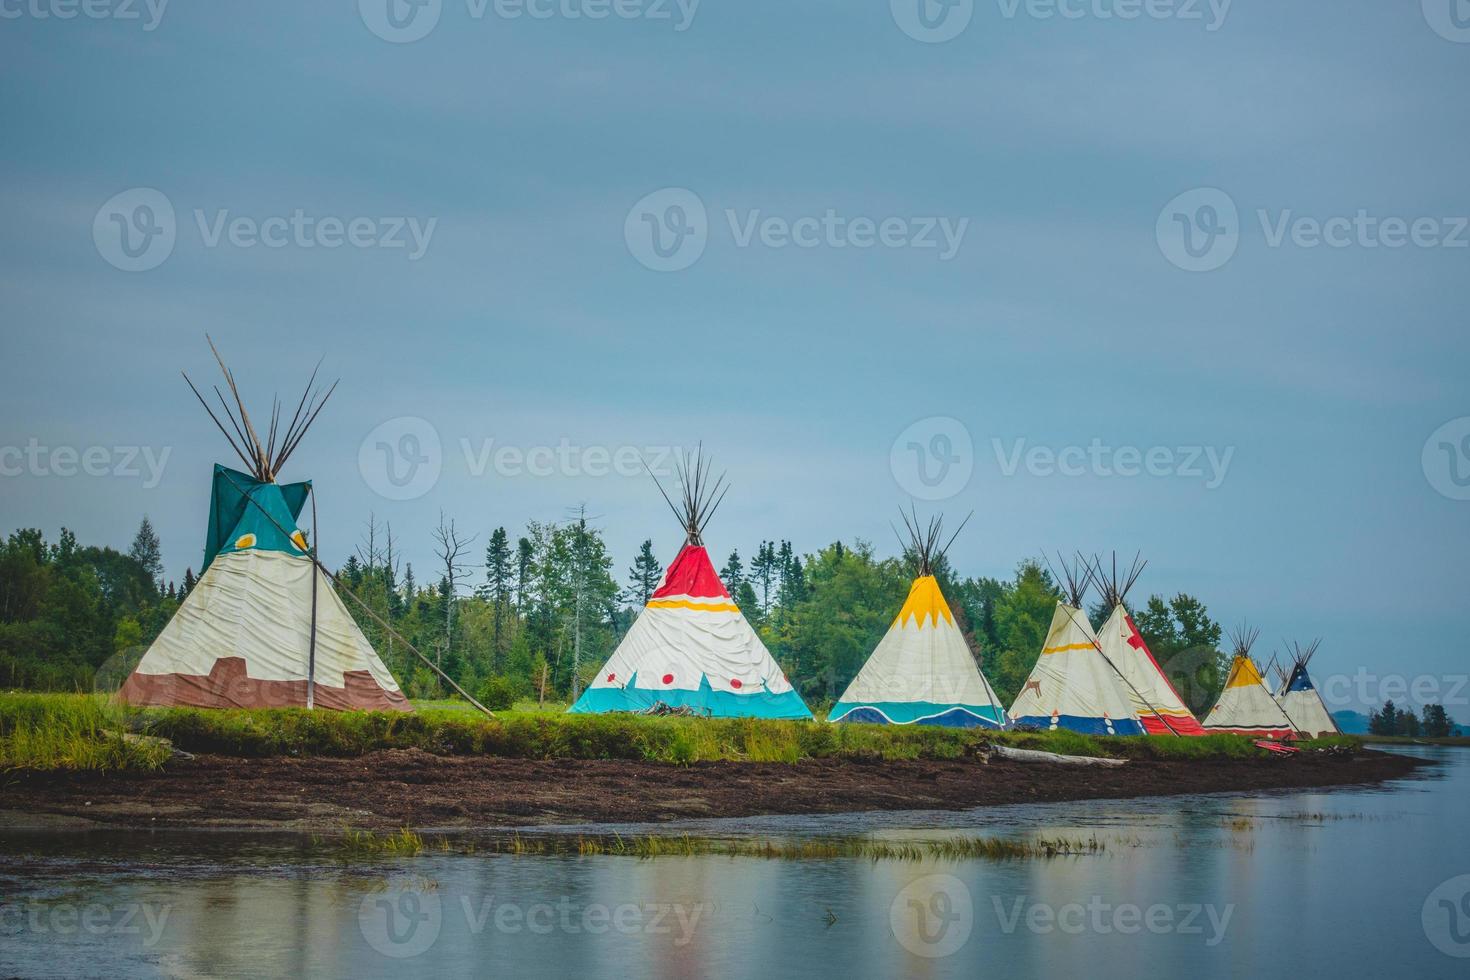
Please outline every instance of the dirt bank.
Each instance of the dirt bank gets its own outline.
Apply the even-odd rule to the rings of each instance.
[[[577,822],[665,821],[679,818],[909,809],[956,809],[999,804],[1346,785],[1408,776],[1424,762],[1371,750],[1355,755],[1310,755],[1254,760],[1135,761],[1116,769],[1039,766],[1000,761],[904,762],[808,761],[792,764],[713,762],[686,766],[612,761],[534,761],[478,757],[441,757],[414,750],[391,750],[352,759],[245,759],[211,756],[173,763],[161,772],[65,773],[13,772],[0,777],[0,824],[39,823],[77,818],[108,825],[319,829],[454,826],[516,826]]]

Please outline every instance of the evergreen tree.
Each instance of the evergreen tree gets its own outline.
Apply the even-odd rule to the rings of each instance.
[[[501,668],[506,622],[508,617],[512,584],[512,558],[506,529],[500,526],[491,534],[486,552],[486,581],[479,593],[479,597],[492,603],[492,664],[497,669]]]
[[[1437,704],[1424,705],[1421,728],[1424,735],[1428,737],[1447,737],[1451,734],[1453,726],[1443,705]]]
[[[737,550],[733,550],[720,572],[721,579],[732,596],[736,596],[745,580],[745,572],[743,563]]]
[[[1381,710],[1370,713],[1369,729],[1370,734],[1391,736],[1399,733],[1399,712],[1392,700],[1387,700]]]
[[[519,615],[525,615],[527,606],[527,591],[531,577],[531,572],[534,560],[534,549],[532,541],[526,536],[518,539],[516,559],[516,610]]]
[[[753,583],[760,588],[760,613],[763,617],[770,610],[772,587],[778,581],[780,568],[777,550],[773,542],[763,541],[758,548],[756,556],[751,565]]]
[[[163,568],[160,543],[148,517],[144,515],[129,551],[129,557],[138,563],[161,592]]]
[[[627,593],[628,599],[640,608],[647,605],[663,574],[663,569],[653,553],[651,539],[645,539],[628,573],[629,588]]]
[[[186,568],[180,598],[186,598],[193,590],[197,582],[191,568]]]

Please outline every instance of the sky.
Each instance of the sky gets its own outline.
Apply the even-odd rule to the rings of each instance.
[[[1149,563],[1133,595],[1194,593],[1221,623],[1260,626],[1261,652],[1321,635],[1314,673],[1336,708],[1396,697],[1399,680],[1469,716],[1464,633],[1470,499],[1470,183],[1470,11],[1462,0],[1134,0],[446,0],[212,5],[136,0],[0,0],[0,214],[0,528],[34,527],[124,549],[145,513],[158,529],[170,578],[200,563],[210,468],[230,451],[178,374],[215,384],[208,331],[261,416],[274,393],[295,399],[317,360],[340,385],[281,479],[313,479],[321,502],[320,545],[329,565],[350,555],[370,515],[389,524],[421,581],[433,575],[432,530],[442,513],[481,549],[493,527],[564,519],[584,504],[624,570],[645,537],[667,562],[682,536],[637,458],[666,474],[673,453],[702,444],[732,488],[705,536],[716,558],[786,538],[802,553],[860,538],[891,554],[898,507],[971,520],[949,555],[960,574],[1003,576],[1040,551],[1140,553]]]

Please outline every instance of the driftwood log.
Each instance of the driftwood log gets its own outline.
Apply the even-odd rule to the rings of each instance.
[[[1120,759],[1070,756],[1044,751],[1020,749],[1001,745],[995,745],[990,748],[990,756],[1010,761],[1035,764],[1102,767],[1119,767],[1125,765],[1128,760]]]

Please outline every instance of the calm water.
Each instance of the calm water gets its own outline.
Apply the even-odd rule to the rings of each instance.
[[[0,832],[0,975],[212,976],[321,974],[360,977],[444,974],[649,977],[974,976],[1134,977],[1146,961],[1151,973],[1196,978],[1288,975],[1458,977],[1470,976],[1470,749],[1417,749],[1441,764],[1430,776],[1375,789],[1008,807],[973,811],[699,822],[618,830],[788,837],[862,834],[931,839],[953,833],[1100,839],[1108,849],[1099,856],[1012,862],[786,861],[720,858],[554,858],[443,854],[347,865],[313,856],[302,841],[282,835]]]

